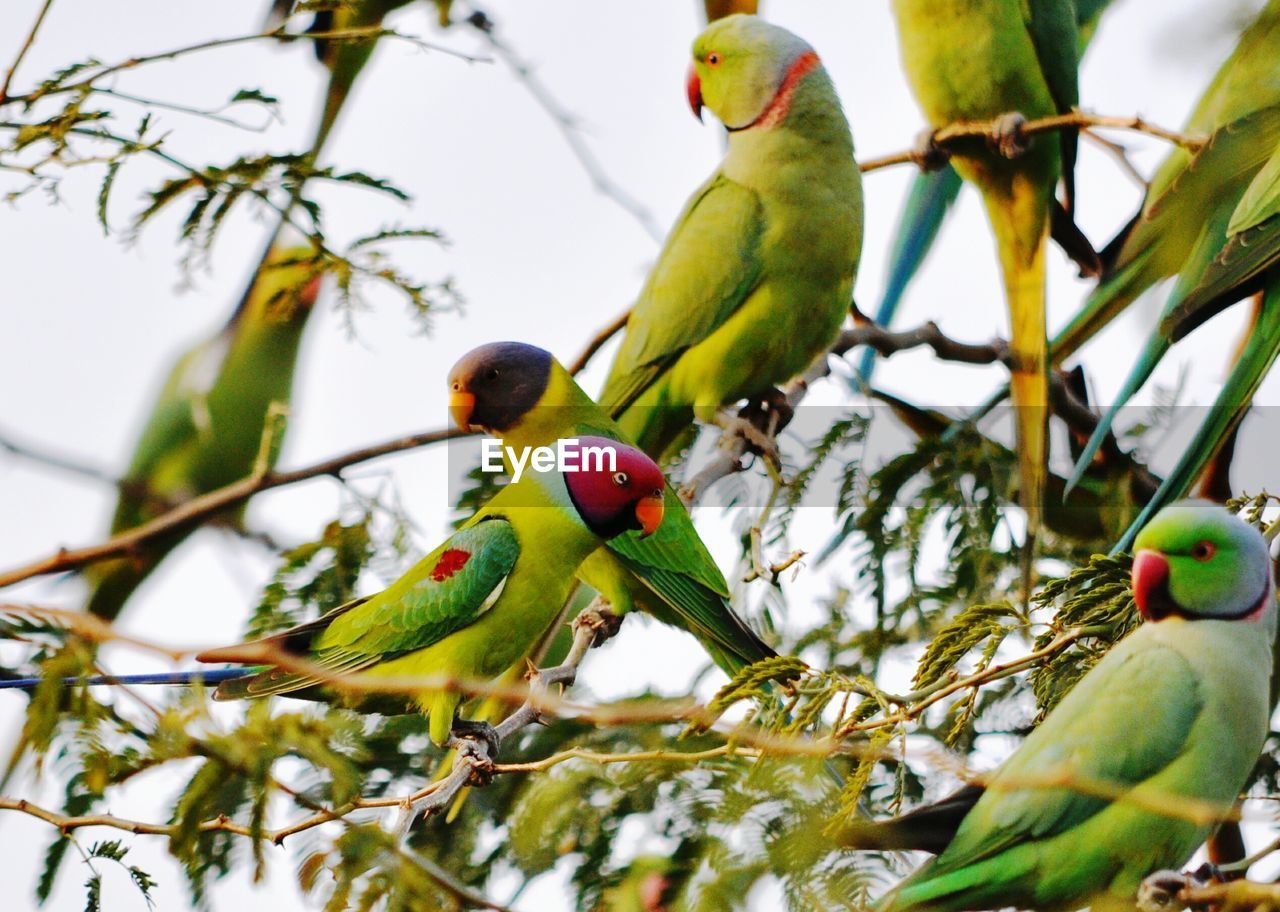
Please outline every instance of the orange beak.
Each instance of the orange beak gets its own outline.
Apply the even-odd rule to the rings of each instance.
[[[449,402],[449,409],[454,422],[463,431],[471,430],[470,421],[475,405],[475,395],[469,391],[461,390],[451,391]]]
[[[663,494],[659,492],[641,499],[636,505],[635,514],[641,528],[641,538],[647,537],[655,532],[662,522],[665,510]]]

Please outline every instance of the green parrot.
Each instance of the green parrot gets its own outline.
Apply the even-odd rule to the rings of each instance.
[[[319,291],[320,279],[312,274],[310,247],[276,245],[265,256],[265,264],[223,328],[182,355],[171,370],[154,405],[123,480],[111,527],[113,534],[139,526],[179,503],[244,478],[254,469],[273,404],[288,408],[299,344]],[[135,589],[192,530],[184,528],[151,541],[139,553],[90,565],[84,574],[91,587],[87,610],[98,617],[114,621]],[[244,507],[226,513],[223,520],[239,523]],[[280,447],[274,446],[265,456],[270,467]]]
[[[666,520],[655,534],[643,539],[633,534],[618,535],[584,561],[578,571],[579,578],[602,595],[619,615],[639,608],[667,624],[692,632],[729,677],[747,664],[776,655],[730,608],[728,584],[701,540],[686,509],[670,484],[665,489]],[[626,442],[624,433],[608,414],[585,394],[565,368],[547,350],[516,342],[499,342],[482,346],[465,355],[449,372],[450,402],[455,421],[462,429],[479,429],[517,450],[544,446],[557,439],[590,435]]]
[[[957,197],[962,185],[962,178],[948,162],[935,170],[919,171],[915,176],[900,215],[891,246],[885,287],[874,317],[876,324],[885,327],[890,327],[906,289],[923,263],[951,206]],[[1081,0],[1075,4],[1078,30],[1078,52],[1081,59],[1110,0]],[[859,360],[857,373],[863,387],[871,383],[877,356],[875,349],[866,348]]]
[[[1209,145],[1197,153],[1174,146],[1153,176],[1140,213],[1103,252],[1104,268],[1102,280],[1073,320],[1053,339],[1050,358],[1056,364],[1070,356],[1137,297],[1157,283],[1182,271],[1197,249],[1205,221],[1224,218],[1234,209],[1239,193],[1273,148],[1248,133],[1258,125],[1247,116],[1280,103],[1280,75],[1274,63],[1280,55],[1280,0],[1270,0],[1253,23],[1243,31],[1237,45],[1207,87],[1183,127],[1186,134],[1212,136]]]
[[[1171,500],[1184,495],[1244,417],[1257,390],[1280,351],[1280,106],[1243,118],[1249,122],[1264,118],[1269,124],[1269,143],[1274,150],[1270,159],[1255,175],[1234,208],[1206,221],[1195,251],[1184,265],[1161,320],[1153,332],[1114,405],[1101,422],[1079,460],[1072,483],[1085,471],[1121,406],[1145,382],[1168,349],[1213,316],[1242,298],[1256,296],[1252,319],[1220,393],[1172,471],[1116,548],[1126,549],[1136,531],[1147,518]],[[1242,126],[1242,135],[1253,133]]]
[[[796,35],[753,16],[738,14],[715,21],[696,39],[687,90],[691,107],[699,117],[704,103],[728,130],[727,152],[719,168],[686,204],[637,300],[600,399],[628,436],[650,454],[662,455],[685,433],[692,419],[729,426],[719,409],[798,375],[832,343],[849,308],[862,239],[862,189],[849,128],[830,79],[813,49]]]
[[[1276,607],[1271,561],[1263,535],[1221,507],[1205,501],[1184,501],[1162,510],[1139,535],[1132,573],[1134,600],[1145,622],[1117,644],[1082,678],[1004,764],[987,778],[985,787],[969,786],[938,805],[880,825],[854,824],[845,841],[859,848],[921,848],[940,853],[891,891],[878,906],[880,912],[972,910],[1011,907],[1030,909],[1133,908],[1133,896],[1147,874],[1184,863],[1215,827],[1180,815],[1190,804],[1228,816],[1261,751],[1270,726],[1269,683],[1276,630]]]
[[[201,653],[197,661],[277,665],[282,654],[305,659],[332,676],[355,672],[381,677],[440,676],[461,680],[494,680],[525,655],[555,620],[570,592],[575,568],[606,540],[634,528],[649,536],[662,524],[664,476],[652,460],[632,447],[598,437],[578,437],[577,458],[553,471],[531,471],[505,488],[451,536],[384,591],[345,604],[318,619],[263,639]],[[281,694],[324,700],[330,695],[319,675],[276,667],[220,683],[214,698],[226,700]],[[434,743],[444,746],[455,728],[455,713],[466,696],[454,687],[426,691],[415,697],[418,708],[429,717],[429,734]],[[612,451],[613,460],[591,454]]]
[[[330,73],[323,106],[310,151],[313,157],[318,157],[358,77],[374,51],[377,40],[340,40],[314,38],[313,45],[316,57]],[[381,26],[386,16],[408,4],[412,0],[348,0],[328,9],[318,9],[307,29],[308,35],[365,28],[374,29]],[[277,25],[289,15],[297,0],[273,0],[267,19],[269,27]],[[448,0],[437,0],[443,25],[448,23]]]
[[[1078,30],[1073,0],[893,0],[906,75],[930,125],[936,130],[954,122],[995,119],[1017,112],[1033,119],[1071,111],[1077,102]],[[951,159],[957,172],[981,190],[997,243],[1011,322],[1012,399],[1015,407],[1023,504],[1028,516],[1028,541],[1033,541],[1040,523],[1047,454],[1048,363],[1045,318],[1044,251],[1052,220],[1069,224],[1074,195],[1073,173],[1078,137],[1074,131],[1062,130],[1055,136],[1031,137],[1024,153],[1011,158],[992,150],[984,139],[953,145]],[[1064,184],[1065,211],[1055,216],[1055,188],[1061,176]],[[1011,139],[1017,136],[1012,120],[1005,119]]]

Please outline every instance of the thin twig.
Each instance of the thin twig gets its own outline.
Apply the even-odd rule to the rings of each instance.
[[[8,94],[12,81],[17,70],[32,45],[39,30],[54,0],[45,0],[36,18],[14,60],[7,72],[3,82],[0,86],[0,106],[10,100]]]
[[[304,37],[291,33],[283,25],[269,30],[223,38],[210,39],[161,52],[131,57],[110,65],[101,64],[90,74],[73,82],[42,86],[24,95],[3,97],[4,102],[21,102],[29,104],[45,97],[90,89],[104,77],[152,63],[169,60],[199,52],[225,48],[256,41],[293,39]],[[308,40],[322,40],[347,41],[392,38],[408,42],[421,49],[441,52],[471,63],[486,62],[490,60],[425,41],[415,36],[405,34],[379,25],[342,29],[306,34]]]
[[[1107,116],[1078,111],[1025,121],[1019,132],[1025,136],[1066,129],[1107,128],[1128,130],[1153,136],[1193,151],[1198,150],[1207,141],[1205,137],[1184,134],[1154,125],[1140,116]],[[1000,139],[1001,120],[957,122],[938,129],[932,136],[933,142],[944,149],[957,142],[973,139]],[[877,158],[862,161],[859,166],[864,173],[895,165],[912,163],[919,165],[921,161],[920,150],[911,150]]]
[[[495,53],[505,62],[542,108],[552,119],[597,191],[613,201],[636,220],[655,242],[662,242],[664,233],[648,209],[619,186],[609,175],[582,138],[576,118],[564,108],[538,78],[532,67],[509,46],[496,37],[494,21],[481,11],[476,10],[465,20],[482,34]]]
[[[599,331],[589,342],[583,350],[568,368],[569,373],[574,376],[581,372],[604,345],[615,335],[626,327],[632,310],[628,309]]]
[[[114,486],[119,486],[121,481],[103,469],[80,461],[74,458],[55,453],[27,443],[17,441],[6,432],[0,435],[0,449],[18,457],[63,471]]]
[[[56,553],[0,574],[0,589],[32,577],[71,570],[105,559],[132,553],[156,537],[198,524],[229,507],[236,505],[261,492],[323,476],[340,477],[343,470],[353,465],[391,454],[466,435],[454,428],[423,433],[360,449],[292,471],[267,471],[252,475],[186,502],[135,528],[121,532],[99,544],[73,549],[62,548]]]

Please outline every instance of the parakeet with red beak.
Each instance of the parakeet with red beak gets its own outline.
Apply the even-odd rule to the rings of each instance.
[[[521,480],[507,486],[455,533],[383,592],[345,604],[319,619],[263,639],[202,653],[197,660],[262,665],[280,664],[282,657],[297,657],[315,666],[315,671],[273,668],[221,683],[215,695],[219,700],[285,694],[315,699],[332,695],[324,686],[325,678],[354,672],[392,678],[440,676],[462,681],[493,680],[522,658],[553,623],[566,600],[578,565],[604,541],[632,529],[649,536],[662,524],[664,477],[656,464],[637,449],[600,437],[579,437],[576,462],[550,472],[528,471]],[[429,735],[436,744],[447,744],[463,694],[456,689],[424,691],[414,702],[429,718]]]
[[[652,455],[662,455],[694,419],[724,424],[719,409],[798,375],[831,344],[849,308],[862,239],[863,209],[861,182],[849,128],[831,80],[812,47],[794,34],[751,15],[737,14],[713,22],[695,41],[687,91],[695,115],[708,107],[728,130],[727,150],[719,169],[696,191],[670,233],[630,315],[622,344],[599,401],[619,422],[627,436]]]
[[[727,583],[700,538],[687,511],[670,485],[665,485],[665,520],[652,537],[642,538],[632,532],[615,537],[581,564],[577,576],[607,599],[616,613],[623,614],[638,608],[671,625],[691,632],[729,676],[745,665],[776,654],[731,610]],[[561,437],[593,435],[626,442],[622,431],[606,412],[586,395],[565,368],[548,351],[522,342],[501,342],[484,345],[465,355],[449,372],[450,400],[454,420],[462,429],[479,429],[518,449],[543,446]]]
[[[965,788],[933,813],[926,809],[888,823],[893,839],[877,839],[877,827],[860,827],[846,841],[858,847],[923,847],[941,853],[894,889],[879,905],[879,910],[1076,909],[1083,906],[1129,908],[1142,879],[1156,870],[1181,866],[1215,828],[1203,815],[1227,818],[1263,747],[1270,718],[1269,684],[1277,619],[1271,557],[1262,534],[1221,507],[1206,501],[1182,501],[1161,511],[1139,534],[1132,573],[1134,601],[1145,622],[1117,644],[1085,675],[982,787]]]

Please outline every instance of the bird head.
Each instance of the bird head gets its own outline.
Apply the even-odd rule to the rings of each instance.
[[[731,132],[774,123],[785,114],[796,85],[807,73],[820,65],[817,55],[807,43],[795,35],[752,15],[736,14],[716,21],[697,38],[693,47],[693,62],[688,74],[687,89],[689,103],[698,119],[705,104]]]
[[[500,434],[515,425],[537,405],[547,388],[554,362],[551,354],[544,349],[518,342],[494,342],[474,349],[457,362],[448,375],[450,395],[449,406],[454,421],[461,430],[481,429],[488,432]]]
[[[577,438],[578,470],[561,469],[571,501],[588,528],[601,538],[611,538],[628,530],[637,529],[644,538],[656,531],[664,516],[665,477],[656,463],[637,448],[605,438],[585,436]]]
[[[1261,533],[1219,505],[1203,500],[1184,500],[1161,510],[1136,538],[1132,580],[1135,601],[1145,620],[1158,622],[1173,615],[1187,620],[1207,619],[1250,620],[1274,615],[1274,592],[1269,548]]]

